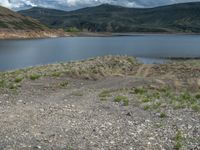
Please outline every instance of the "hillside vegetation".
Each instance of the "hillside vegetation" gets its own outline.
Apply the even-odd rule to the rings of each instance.
[[[127,8],[119,6],[115,6],[106,4],[94,7],[90,7],[68,12],[64,11],[51,9],[41,8],[34,8],[18,12],[23,15],[32,17],[51,27],[56,28],[61,28],[68,29],[73,27],[83,31],[104,32],[168,32],[200,33],[200,2],[194,2],[192,3],[184,3],[172,5],[153,8],[139,9],[141,8]]]
[[[6,8],[0,6],[0,28],[1,30],[4,29],[22,30],[44,30],[49,29],[46,26],[42,24],[38,21],[29,17],[25,17]]]
[[[0,6],[0,39],[18,39],[37,38],[44,38],[62,36],[67,36],[66,33],[63,32],[63,30],[54,30],[50,29],[45,25],[36,20],[29,17],[26,17],[21,15],[6,8]]]

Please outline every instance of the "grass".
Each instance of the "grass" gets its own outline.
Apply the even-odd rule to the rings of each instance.
[[[134,58],[130,57],[128,57],[127,60],[129,62],[132,64],[135,64],[135,62]]]
[[[143,88],[135,88],[134,91],[135,95],[136,94],[144,95],[142,94],[146,93],[146,90]]]
[[[91,60],[80,61],[76,62],[70,62],[65,64],[61,63],[50,65],[31,67],[14,71],[0,73],[0,81],[5,80],[1,83],[0,87],[7,88],[8,90],[8,83],[19,83],[23,80],[29,79],[30,80],[36,80],[40,78],[41,77],[58,77],[64,75],[66,75],[70,77],[93,79],[97,79],[114,74],[121,74],[125,72],[123,71],[129,71],[129,69],[134,64],[132,64],[128,62],[132,60],[131,59],[135,60],[134,58],[130,58],[126,56],[107,56],[99,58],[95,58]],[[29,25],[29,22],[25,23]],[[123,66],[122,68],[120,67]]]
[[[15,84],[10,83],[8,86],[8,88],[13,90],[16,89],[17,89],[17,85]]]
[[[19,83],[24,79],[20,77],[16,77],[18,78],[15,78],[14,82]]]
[[[150,105],[146,105],[143,107],[144,110],[148,110],[152,107]]]
[[[151,101],[151,97],[147,95],[146,97],[146,95],[142,97],[142,101],[143,103],[147,103]]]
[[[127,97],[119,95],[114,98],[114,102],[119,102],[117,103],[122,102],[123,102],[123,103],[124,106],[128,106],[129,105],[129,101]]]
[[[79,32],[81,31],[77,28],[75,27],[72,27],[68,28],[64,31],[69,32]]]
[[[156,92],[152,94],[152,98],[153,97],[157,99],[160,99],[160,93],[158,92]]]
[[[152,109],[157,109],[163,104],[160,102],[154,102],[151,106]]]
[[[83,96],[83,93],[82,93],[78,91],[74,92],[72,92],[71,95],[80,97]]]
[[[176,150],[180,150],[182,147],[182,141],[183,139],[181,131],[178,130],[176,133],[176,134],[173,140],[174,140],[174,149]]]
[[[195,95],[196,100],[197,99],[200,99],[200,93],[199,93]]]
[[[175,109],[181,109],[188,108],[192,109],[197,112],[200,112],[200,99],[199,101],[200,94],[198,93],[190,93],[186,91],[180,92],[174,92],[168,89],[163,90],[161,91],[153,89],[147,89],[149,90],[142,88],[135,88],[134,92],[141,103],[150,103],[147,108],[143,108],[146,110],[150,109],[155,110],[153,109],[158,109],[162,106],[163,107],[170,106]]]
[[[167,116],[168,115],[164,112],[161,112],[160,114],[160,118],[166,118]]]
[[[6,87],[6,84],[5,80],[0,80],[0,87],[2,88]]]
[[[200,112],[200,102],[198,98],[199,98],[199,93],[190,93],[186,91],[186,92],[175,92],[167,88],[159,90],[155,89],[149,89],[142,87],[139,88],[126,88],[114,90],[106,90],[102,91],[99,95],[101,101],[106,101],[108,97],[112,97],[111,93],[117,93],[130,94],[134,94],[134,99],[137,99],[139,103],[143,104],[144,102],[143,109],[146,110],[157,110],[161,108],[167,107],[171,107],[175,109],[181,109],[186,108],[191,109],[197,112]],[[124,106],[128,106],[129,102],[128,98],[124,96],[119,95],[115,97],[114,98],[114,102],[118,102],[118,103],[122,102]],[[160,117],[163,118],[167,117],[166,113],[161,113]]]
[[[17,84],[4,80],[0,80],[0,88],[4,88],[11,89],[12,90],[17,88]]]
[[[109,96],[111,96],[110,91],[105,90],[103,91],[99,94],[100,99],[101,98],[111,97]]]
[[[191,107],[194,111],[199,112],[200,112],[200,105],[197,103],[195,103],[191,105]]]
[[[119,96],[121,95],[117,96],[114,98],[115,103],[116,102],[120,102],[124,100],[125,99],[127,99],[127,97],[123,96]]]
[[[54,77],[59,77],[63,74],[60,72],[53,72],[52,75]]]
[[[123,103],[124,106],[128,106],[129,104],[129,100],[128,99],[124,99],[123,102]]]
[[[68,86],[69,83],[70,82],[66,81],[59,84],[60,87],[64,87]]]
[[[40,78],[41,76],[37,74],[33,74],[28,77],[32,80],[36,80]]]

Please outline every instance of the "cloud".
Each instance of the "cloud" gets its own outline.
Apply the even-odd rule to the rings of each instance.
[[[33,0],[0,0],[0,5],[1,5],[8,8],[13,9],[19,9],[23,7],[29,7],[27,6],[32,7],[38,6],[33,2],[31,1]]]
[[[105,3],[116,5],[119,5],[129,7],[153,7],[163,5],[178,3],[185,2],[189,2],[200,1],[200,0],[0,0],[0,5],[7,7],[11,9],[17,10],[27,8],[38,6],[39,7],[45,7],[61,9],[67,10],[71,10],[84,7],[91,6],[99,5]]]

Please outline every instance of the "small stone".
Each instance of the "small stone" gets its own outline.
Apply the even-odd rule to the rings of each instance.
[[[129,112],[125,115],[130,116],[131,116],[131,113]]]
[[[19,103],[22,103],[24,101],[22,100],[18,100]]]
[[[44,112],[45,111],[42,107],[40,110],[39,108],[40,112]]]
[[[38,150],[39,149],[43,148],[41,146],[37,146]]]

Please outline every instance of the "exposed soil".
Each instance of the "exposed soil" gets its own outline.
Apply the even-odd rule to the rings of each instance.
[[[200,75],[200,64],[198,60],[192,61],[176,61],[161,65],[146,65],[137,63],[134,58],[123,56],[107,56],[105,57],[92,59],[84,61],[58,64],[31,68],[24,70],[19,70],[0,74],[0,140],[0,149],[7,150],[29,149],[76,150],[80,149],[87,150],[161,150],[181,149],[186,150],[190,149],[199,150],[200,148]]]
[[[0,30],[0,40],[11,39],[31,39],[46,38],[59,37],[70,36],[70,35],[62,30],[51,30],[45,29],[47,30]]]

